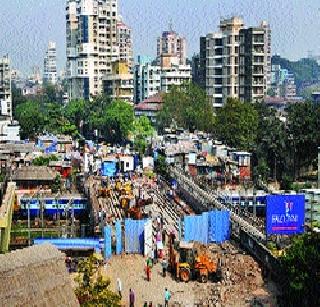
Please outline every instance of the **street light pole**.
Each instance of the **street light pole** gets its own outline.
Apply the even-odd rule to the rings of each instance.
[[[31,243],[31,239],[30,226],[30,199],[28,199],[28,209],[27,207],[28,211],[27,210],[28,214],[28,244],[30,247]]]

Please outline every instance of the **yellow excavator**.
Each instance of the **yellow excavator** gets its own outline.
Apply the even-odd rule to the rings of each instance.
[[[208,281],[208,280],[217,281],[221,280],[221,269],[217,261],[213,260],[203,248],[197,244],[193,243],[178,242],[171,238],[170,237],[169,248],[169,268],[173,274],[175,274],[176,279],[183,282],[188,282],[193,279],[204,283]]]

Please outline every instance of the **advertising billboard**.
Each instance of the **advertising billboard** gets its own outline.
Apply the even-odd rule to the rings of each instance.
[[[305,203],[305,199],[304,195],[268,195],[267,198],[266,221],[267,227],[267,235],[287,235],[300,234],[304,232],[304,223]]]

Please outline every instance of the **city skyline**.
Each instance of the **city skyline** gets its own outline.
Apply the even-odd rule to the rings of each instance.
[[[318,46],[320,42],[319,30],[320,26],[319,13],[319,6],[316,0],[310,0],[307,4],[296,1],[283,0],[280,4],[276,1],[268,1],[258,4],[251,0],[245,0],[240,3],[234,0],[228,1],[220,1],[198,0],[196,6],[192,0],[174,1],[164,0],[160,3],[147,0],[120,0],[120,12],[126,24],[132,28],[134,56],[142,54],[156,57],[157,38],[163,31],[168,29],[171,21],[174,29],[187,39],[187,53],[189,57],[199,52],[199,46],[200,36],[216,31],[220,18],[233,15],[241,15],[244,19],[246,26],[250,26],[256,24],[262,20],[266,20],[270,23],[272,31],[272,54],[278,53],[290,59],[296,59],[307,56],[310,50],[315,54],[320,53]],[[27,1],[13,0],[2,4],[0,30],[1,36],[0,55],[9,54],[13,67],[24,73],[30,73],[33,65],[41,66],[49,40],[57,42],[58,71],[63,68],[66,60],[65,49],[65,0],[46,1],[42,0],[31,0]]]

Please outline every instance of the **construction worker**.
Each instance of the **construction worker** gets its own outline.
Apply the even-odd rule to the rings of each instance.
[[[166,272],[168,267],[168,263],[165,257],[164,257],[162,261],[162,265],[163,277],[166,277]]]
[[[146,268],[147,281],[151,281],[151,268],[152,267],[148,266]]]
[[[169,306],[169,302],[171,298],[171,294],[167,288],[165,288],[165,305],[163,306],[167,307]]]
[[[117,287],[118,293],[120,297],[121,300],[122,298],[122,283],[120,279],[121,278],[117,278]]]
[[[135,301],[135,294],[133,290],[131,288],[129,291],[129,303],[130,307],[134,307]]]

